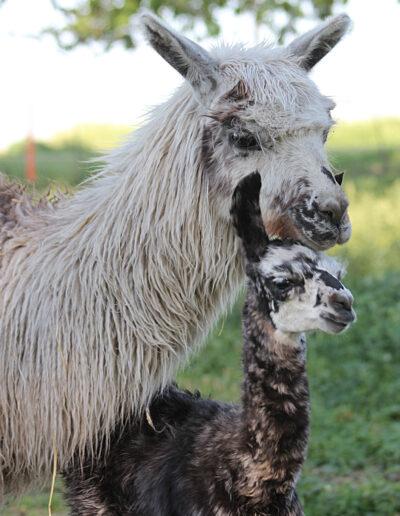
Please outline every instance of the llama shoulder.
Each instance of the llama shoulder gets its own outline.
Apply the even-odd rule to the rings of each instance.
[[[46,215],[53,212],[60,200],[66,198],[66,195],[60,193],[39,195],[28,191],[27,187],[15,181],[9,182],[6,177],[0,173],[0,245],[3,247],[6,241],[19,236],[26,230],[30,228],[36,228],[44,222]]]

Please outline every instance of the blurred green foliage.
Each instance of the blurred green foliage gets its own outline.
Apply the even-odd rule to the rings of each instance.
[[[56,134],[47,142],[36,142],[36,162],[38,179],[35,186],[41,191],[54,182],[57,186],[69,185],[76,185],[84,180],[100,164],[92,160],[98,157],[100,162],[102,153],[124,140],[134,127],[106,124],[82,124]],[[0,171],[12,178],[24,182],[25,166],[25,152],[26,142],[22,141],[14,144],[0,154]]]
[[[4,509],[1,505],[0,507],[0,514],[3,516],[49,516],[49,510],[48,508],[50,487],[39,495],[33,490],[31,494],[27,494],[22,498],[8,503]],[[68,515],[63,497],[63,488],[61,482],[56,482],[56,486],[53,497],[51,501],[51,516],[66,516]]]
[[[335,149],[349,149],[354,152],[357,149],[367,150],[368,149],[382,150],[387,148],[400,147],[400,118],[379,117],[369,120],[347,123],[342,122],[333,128],[332,133],[329,137],[329,146]]]
[[[56,148],[75,147],[81,147],[90,152],[94,149],[102,151],[114,147],[124,141],[126,138],[135,128],[135,126],[107,124],[78,124],[71,129],[56,133],[49,141],[50,145]]]
[[[345,281],[354,294],[358,321],[345,334],[337,336],[315,334],[308,338],[308,370],[312,401],[312,426],[308,457],[298,488],[308,516],[400,516],[400,201],[400,120],[380,120],[379,140],[373,121],[339,126],[329,142],[328,150],[337,169],[347,171],[343,185],[350,199],[350,213],[353,225],[353,234],[349,243],[330,252],[348,261],[348,274]],[[202,391],[203,395],[227,401],[240,400],[241,377],[241,316],[243,294],[226,320],[221,320],[209,337],[207,344],[179,376],[179,386]],[[36,497],[24,497],[21,503],[10,506],[4,515],[44,516],[47,512],[48,493]],[[74,139],[73,132],[46,145],[42,152],[52,154],[54,161],[58,155],[59,163],[54,162],[55,169],[64,171],[64,180],[76,176],[67,174],[61,161],[70,151],[68,145]],[[5,168],[6,158],[18,157],[18,145],[0,157],[0,170]],[[63,516],[61,497],[58,493],[53,503],[53,515]],[[8,172],[17,176],[16,169],[9,165]],[[89,142],[83,151],[89,156]],[[68,160],[73,161],[74,146]],[[88,172],[82,169],[82,177]]]
[[[137,12],[144,8],[151,10],[160,16],[171,15],[178,18],[183,24],[182,30],[192,29],[195,23],[205,29],[203,35],[217,36],[221,28],[216,14],[223,8],[231,9],[237,14],[245,12],[253,14],[256,23],[269,26],[281,41],[286,33],[296,32],[296,22],[304,17],[311,18],[324,18],[332,13],[334,6],[346,4],[347,0],[220,0],[204,0],[200,2],[196,0],[170,0],[166,1],[154,0],[82,0],[67,7],[65,1],[52,0],[53,6],[64,16],[64,24],[60,26],[47,28],[45,32],[53,35],[61,47],[65,49],[70,49],[82,44],[88,44],[94,42],[101,42],[107,50],[116,43],[122,44],[127,48],[134,48],[137,42],[138,22]]]

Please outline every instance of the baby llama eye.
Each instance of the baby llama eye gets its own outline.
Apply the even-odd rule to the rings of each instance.
[[[290,289],[293,285],[293,283],[291,280],[285,279],[279,279],[273,282],[278,289],[282,290],[286,290]]]

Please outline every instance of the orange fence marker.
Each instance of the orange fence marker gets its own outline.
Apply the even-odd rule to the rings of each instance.
[[[36,151],[35,146],[35,142],[31,133],[28,136],[26,148],[25,177],[26,175],[27,182],[35,182],[37,177],[36,170],[36,162],[35,157]]]

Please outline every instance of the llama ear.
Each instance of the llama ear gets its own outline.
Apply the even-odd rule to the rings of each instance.
[[[240,181],[235,190],[232,197],[231,214],[232,222],[236,230],[238,235],[241,239],[244,247],[247,259],[251,262],[258,262],[266,252],[269,240],[263,223],[259,204],[259,200],[261,185],[261,178],[259,172],[253,172]]]
[[[153,48],[174,68],[190,83],[193,88],[197,98],[202,104],[207,104],[210,96],[216,89],[218,84],[219,68],[217,63],[211,55],[205,50],[194,42],[170,29],[157,17],[149,12],[145,12],[141,17],[145,32],[146,37]]]
[[[339,173],[334,176],[336,181],[339,185],[341,185],[343,180],[344,172],[340,172],[342,173]]]
[[[301,66],[308,72],[317,63],[336,45],[346,32],[350,23],[350,19],[346,14],[342,14],[330,18],[325,22],[314,29],[295,39],[288,47],[292,54],[299,57]]]

